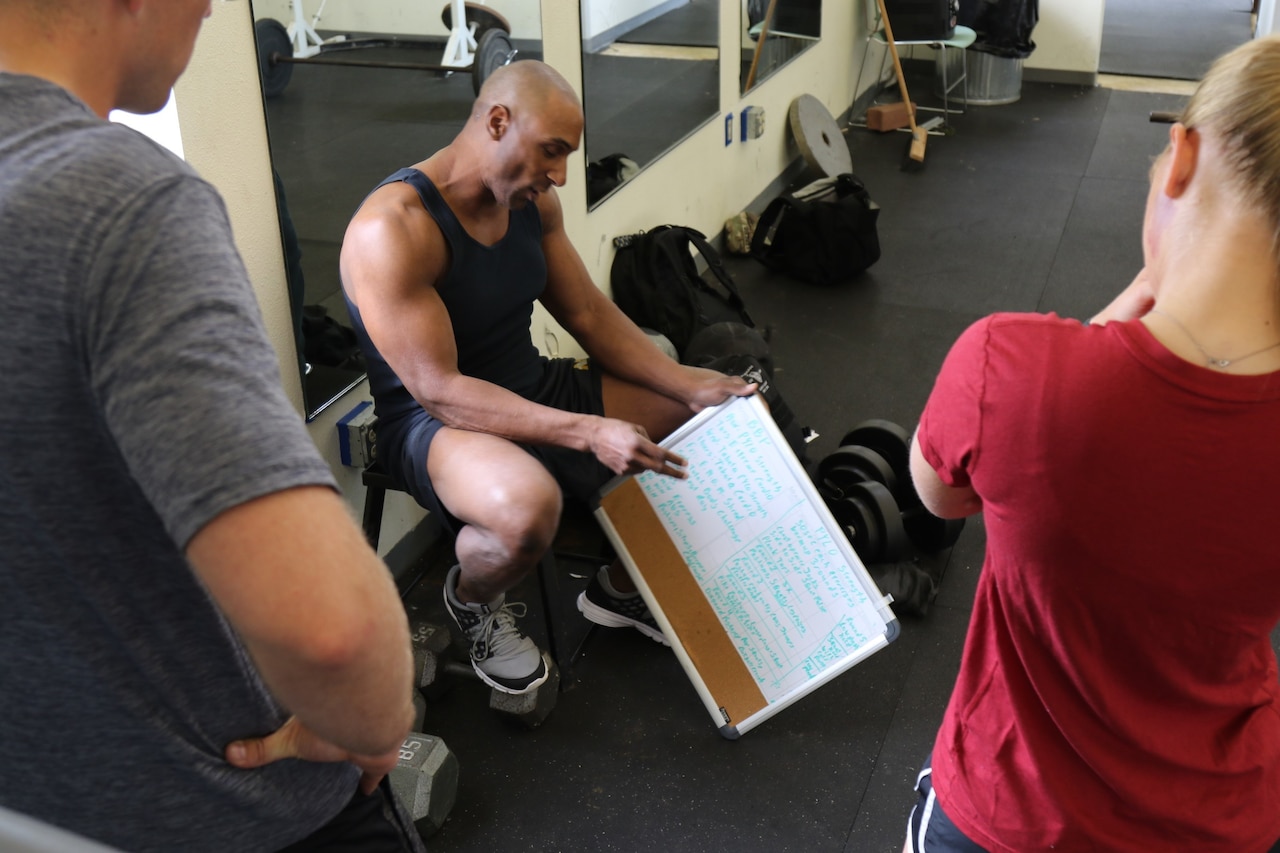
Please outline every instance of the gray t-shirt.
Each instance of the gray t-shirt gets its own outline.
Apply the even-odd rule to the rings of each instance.
[[[286,717],[260,680],[245,650],[195,577],[183,554],[191,537],[221,512],[261,495],[304,484],[333,484],[332,477],[280,387],[278,368],[219,196],[181,161],[133,130],[102,121],[66,91],[36,78],[0,73],[0,365],[5,377],[0,407],[0,804],[130,851],[252,851],[277,849],[318,829],[349,801],[359,774],[352,765],[284,761],[255,772],[234,770],[221,759],[228,741],[272,732]]]

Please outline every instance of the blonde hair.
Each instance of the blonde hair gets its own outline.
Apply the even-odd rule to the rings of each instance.
[[[1273,226],[1273,252],[1280,258],[1280,34],[1250,41],[1224,55],[1214,62],[1182,113],[1180,121],[1187,127],[1210,133],[1222,143],[1226,165],[1235,189],[1243,200],[1264,215]]]

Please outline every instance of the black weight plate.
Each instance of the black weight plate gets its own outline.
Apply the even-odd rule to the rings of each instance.
[[[516,52],[506,31],[498,28],[492,28],[485,31],[478,41],[477,48],[472,68],[473,86],[477,96],[486,79],[497,69],[510,63]]]
[[[876,520],[876,514],[872,507],[864,500],[860,501],[849,498],[837,498],[826,502],[832,514],[841,527],[857,555],[865,563],[877,562],[884,547],[884,536],[881,527]]]
[[[875,451],[888,461],[898,479],[898,489],[892,490],[903,506],[915,505],[917,501],[911,481],[909,456],[910,434],[905,428],[891,421],[880,419],[874,419],[858,424],[840,440],[840,446],[863,446]]]
[[[275,97],[282,93],[290,81],[293,69],[293,63],[276,61],[276,57],[292,58],[293,54],[292,44],[285,26],[277,20],[264,18],[255,22],[255,34],[263,92],[266,97]]]
[[[889,490],[882,484],[870,481],[852,485],[846,499],[865,504],[873,516],[875,526],[882,532],[883,546],[879,554],[870,560],[874,562],[891,562],[905,558],[910,553],[910,542],[905,531],[901,511]]]
[[[494,10],[481,4],[467,1],[464,5],[464,19],[469,23],[474,21],[476,25],[474,36],[478,43],[481,36],[488,29],[497,28],[510,32],[510,26],[506,19]],[[452,3],[447,3],[442,12],[442,20],[446,29],[452,31]]]
[[[944,519],[933,515],[921,506],[906,512],[903,517],[904,527],[911,542],[923,551],[932,553],[944,550],[954,545],[964,528],[965,522],[964,518],[954,519]]]
[[[819,462],[817,480],[842,495],[847,491],[847,486],[857,482],[870,481],[881,483],[892,492],[896,491],[898,484],[897,476],[888,462],[882,455],[868,448],[859,446],[851,446],[838,448]]]

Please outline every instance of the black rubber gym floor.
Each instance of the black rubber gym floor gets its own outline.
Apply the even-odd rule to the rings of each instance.
[[[1101,73],[1193,80],[1200,79],[1216,56],[1252,38],[1250,0],[1109,0],[1105,6],[1100,58]]]

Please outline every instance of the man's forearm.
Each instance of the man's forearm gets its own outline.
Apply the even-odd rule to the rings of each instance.
[[[433,386],[410,389],[421,406],[434,417],[450,428],[486,433],[520,443],[559,446],[581,451],[590,451],[591,437],[597,417],[562,410],[532,402],[500,386],[460,374]]]
[[[333,649],[331,657],[268,650],[260,644],[250,652],[276,698],[310,730],[332,743],[355,753],[370,755],[382,753],[399,745],[413,723],[411,661],[402,638],[407,636],[403,610],[396,599],[397,613],[384,606],[370,605],[367,635],[362,640],[347,643],[344,649]]]
[[[214,517],[191,541],[186,549],[191,564],[244,643],[276,699],[309,728],[334,743],[355,752],[368,753],[391,749],[411,724],[411,659],[407,617],[390,574],[368,545],[339,497],[329,488],[316,486],[295,488],[254,499]]]

